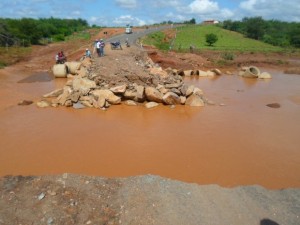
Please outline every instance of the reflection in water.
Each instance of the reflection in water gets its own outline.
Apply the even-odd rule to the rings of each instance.
[[[39,72],[41,73],[37,73],[27,77],[17,82],[20,83],[25,83],[42,82],[48,82],[54,79],[54,76],[50,74],[47,72]]]
[[[214,101],[217,105],[198,108],[178,106],[174,109],[164,106],[148,110],[143,107],[113,106],[107,111],[92,109],[77,110],[65,107],[40,109],[33,105],[20,107],[16,104],[24,99],[37,101],[46,93],[63,86],[65,79],[58,79],[47,82],[25,83],[16,83],[23,78],[14,74],[0,76],[0,175],[15,174],[32,175],[64,173],[64,172],[104,176],[127,176],[145,174],[155,174],[180,180],[202,184],[218,184],[224,186],[232,186],[258,184],[271,188],[300,187],[299,173],[300,169],[299,135],[300,131],[300,106],[289,99],[300,97],[300,76],[275,74],[271,82],[245,80],[235,76],[223,76],[214,80],[205,78],[187,79],[186,82],[201,87],[208,99]],[[282,108],[276,109],[265,107],[267,103],[279,102]],[[220,107],[223,102],[226,106]]]

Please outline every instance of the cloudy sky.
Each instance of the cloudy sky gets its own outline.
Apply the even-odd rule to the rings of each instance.
[[[24,17],[37,18],[46,18],[50,17],[63,18],[81,18],[87,20],[90,25],[95,24],[102,26],[123,26],[127,24],[135,25],[140,25],[151,24],[169,20],[177,22],[195,18],[198,24],[203,20],[214,19],[222,21],[228,19],[239,20],[245,17],[261,16],[265,19],[276,19],[286,21],[291,21],[300,22],[300,4],[299,0],[0,0],[0,17],[5,18],[20,18]]]

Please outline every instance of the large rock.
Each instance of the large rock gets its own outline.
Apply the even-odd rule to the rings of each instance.
[[[72,89],[68,86],[65,86],[63,90],[63,93],[59,96],[58,96],[56,100],[57,100],[57,103],[61,105],[65,105],[66,101],[70,99],[70,94],[72,93]]]
[[[137,92],[135,91],[129,90],[127,89],[123,95],[125,99],[127,99],[132,100],[137,99]]]
[[[76,73],[78,76],[83,78],[87,76],[87,72],[85,68],[83,67],[80,68],[80,69],[76,71]]]
[[[106,100],[109,103],[114,105],[119,104],[121,103],[121,99],[120,97],[115,95],[112,91],[108,90],[95,90],[91,92],[92,94],[93,95],[101,99],[101,98]]]
[[[193,92],[195,87],[193,85],[189,85],[191,86],[187,86],[189,87],[187,88],[185,96],[187,97],[191,95]]]
[[[137,106],[137,103],[136,102],[131,100],[127,100],[125,103],[126,105],[131,106]]]
[[[181,104],[181,100],[179,96],[173,92],[170,92],[166,93],[163,97],[163,102],[168,105],[172,105]]]
[[[125,93],[126,89],[127,89],[127,85],[126,84],[122,84],[124,85],[120,85],[115,87],[110,88],[111,91],[116,94],[121,94]]]
[[[163,68],[160,67],[153,67],[152,69],[151,67],[149,73],[152,75],[157,75],[161,77],[168,77],[168,72],[161,69]]]
[[[204,106],[204,103],[200,96],[196,95],[197,94],[193,94],[189,97],[188,97],[185,103],[186,105],[193,106]]]
[[[135,99],[139,102],[144,101],[145,97],[145,90],[144,86],[139,85],[139,86],[136,87],[137,93],[136,98],[138,99]]]
[[[193,94],[195,94],[199,96],[203,96],[204,93],[203,92],[200,88],[196,87],[195,87],[193,91]]]
[[[145,104],[145,107],[149,109],[152,108],[157,107],[159,104],[155,102],[149,102]]]
[[[161,93],[156,89],[152,87],[146,87],[145,89],[145,93],[148,100],[154,102],[161,103],[163,102],[162,98],[163,100],[163,96],[162,93]]]
[[[71,61],[73,62],[66,62],[65,65],[67,66],[68,70],[68,72],[72,74],[72,75],[76,75],[78,70],[80,70],[81,64],[81,62]]]
[[[76,103],[76,101],[77,103],[80,97],[80,92],[76,91],[75,91],[71,93],[70,96],[71,101]]]
[[[45,98],[56,97],[57,97],[63,93],[63,89],[57,89],[53,91],[42,96]]]
[[[84,95],[88,94],[90,90],[96,88],[96,84],[95,81],[90,80],[86,78],[76,77],[73,81],[73,87],[74,91],[78,91],[83,95]]]
[[[182,105],[184,105],[186,101],[187,98],[184,96],[180,96],[180,101]]]
[[[67,66],[64,64],[55,64],[52,69],[53,74],[55,78],[66,78],[67,76]]]

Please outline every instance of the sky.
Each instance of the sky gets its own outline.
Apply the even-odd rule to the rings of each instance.
[[[90,25],[109,26],[124,26],[127,24],[134,26],[139,26],[167,21],[180,22],[194,18],[198,24],[203,21],[212,19],[221,21],[228,20],[240,20],[245,17],[251,17],[260,16],[266,20],[273,19],[291,22],[300,22],[300,0],[0,0],[0,18],[47,18],[51,17],[60,18],[81,18],[86,20]]]

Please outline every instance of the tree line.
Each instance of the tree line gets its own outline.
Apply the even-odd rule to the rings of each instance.
[[[239,21],[226,20],[220,25],[225,29],[238,32],[243,34],[247,37],[265,42],[275,46],[288,47],[295,47],[300,48],[300,23],[294,22],[285,22],[277,20],[265,20],[261,17],[254,17],[250,18],[246,17]]]
[[[16,19],[4,18],[0,18],[0,45],[3,46],[7,45],[9,46],[13,45],[17,43],[24,46],[29,46],[32,44],[41,44],[41,40],[44,38],[51,40],[58,41],[64,40],[65,37],[72,34],[72,33],[84,30],[88,25],[87,21],[82,19],[61,19],[50,17],[52,18],[44,18],[36,19],[28,18]]]

